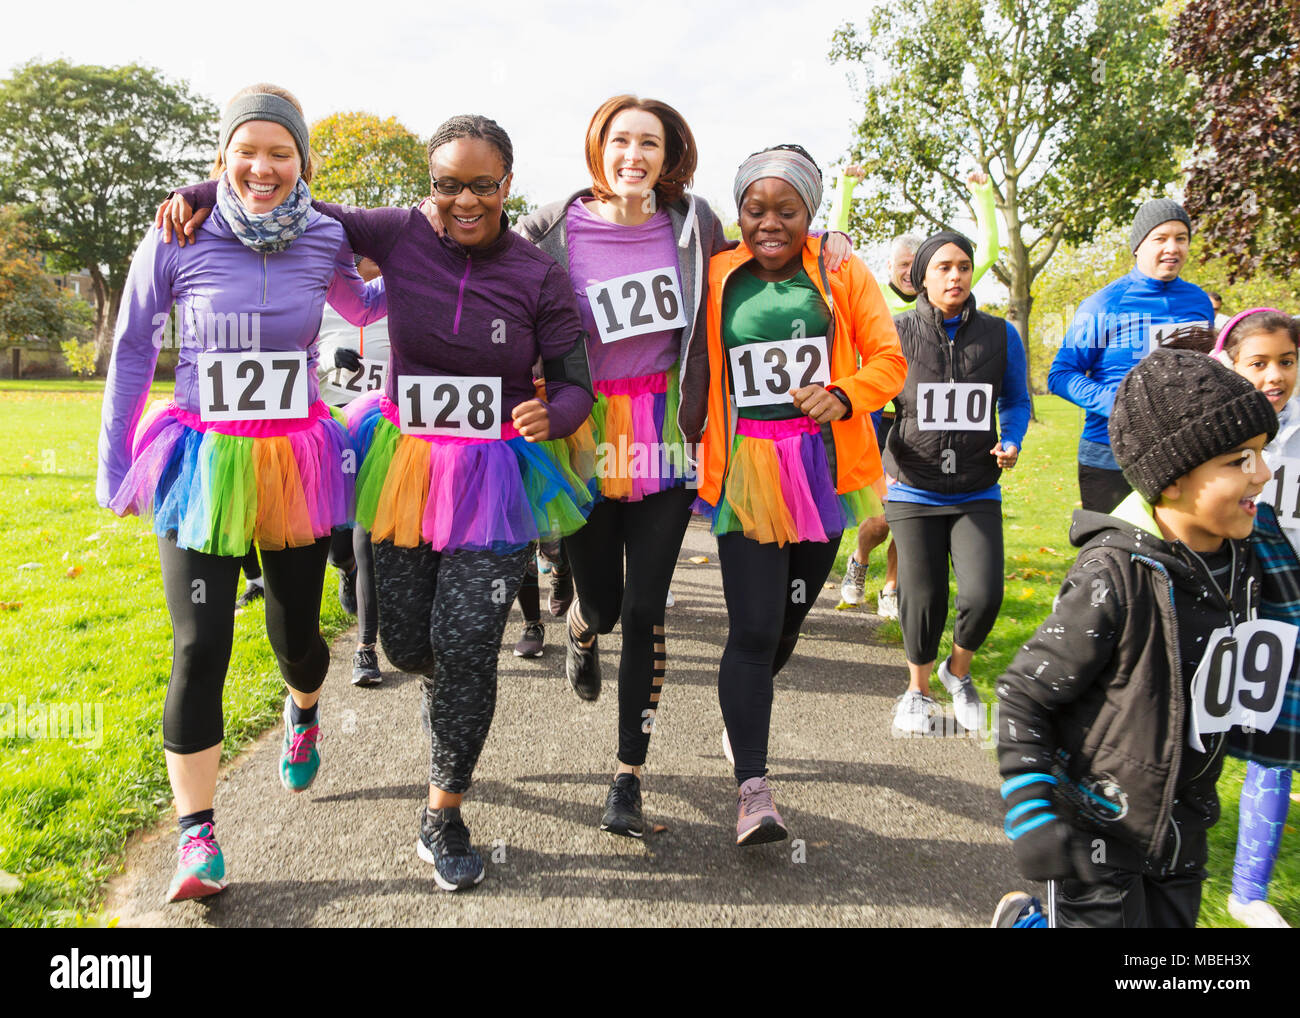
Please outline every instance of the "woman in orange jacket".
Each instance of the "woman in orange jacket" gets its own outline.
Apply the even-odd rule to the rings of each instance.
[[[716,532],[730,630],[719,673],[719,696],[739,788],[737,845],[757,844],[787,837],[766,781],[766,758],[774,676],[791,656],[804,617],[830,572],[843,528],[882,510],[871,488],[883,471],[869,415],[899,392],[907,373],[897,334],[875,279],[855,256],[834,276],[825,271],[821,239],[808,237],[809,222],[821,202],[821,171],[803,148],[788,144],[754,154],[741,165],[734,186],[742,235],[742,246],[711,258],[707,318],[710,377],[707,422],[700,449],[700,498]]]

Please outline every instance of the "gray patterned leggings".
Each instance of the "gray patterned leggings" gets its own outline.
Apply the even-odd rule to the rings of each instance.
[[[444,791],[460,795],[469,789],[472,774],[490,728],[495,706],[498,654],[509,611],[518,591],[529,548],[502,553],[467,550],[438,554],[427,545],[405,549],[386,542],[373,545],[379,605],[379,637],[386,656],[400,670],[423,675],[423,724],[431,742],[429,783]]]

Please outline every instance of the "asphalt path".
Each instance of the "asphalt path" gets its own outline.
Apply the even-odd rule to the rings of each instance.
[[[603,834],[597,826],[615,765],[618,631],[600,642],[606,689],[595,705],[577,700],[564,678],[561,622],[545,614],[547,647],[541,660],[518,660],[511,651],[523,624],[515,606],[501,653],[496,716],[462,813],[487,864],[487,879],[471,892],[443,893],[414,849],[426,786],[428,745],[419,721],[419,678],[383,667],[383,685],[362,690],[349,684],[354,631],[338,639],[322,702],[322,767],[312,788],[296,796],[280,787],[277,768],[283,729],[268,732],[224,771],[216,792],[217,828],[231,886],[202,902],[163,903],[175,864],[176,820],[131,839],[124,874],[111,887],[107,911],[124,925],[189,927],[374,926],[964,926],[985,925],[1002,892],[1021,886],[1004,833],[996,764],[986,741],[946,723],[944,737],[896,738],[890,724],[895,699],[907,685],[902,649],[873,639],[877,618],[863,610],[836,610],[839,582],[833,577],[810,613],[793,659],[777,678],[768,773],[791,840],[739,850],[734,843],[736,787],[721,750],[716,676],[727,624],[713,537],[692,524],[671,585],[677,602],[668,612],[668,673],[643,782],[646,821],[662,828],[639,841]]]

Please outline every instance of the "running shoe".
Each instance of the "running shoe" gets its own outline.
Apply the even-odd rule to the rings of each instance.
[[[224,858],[215,838],[212,824],[205,823],[188,828],[180,834],[178,849],[179,862],[177,870],[169,886],[168,901],[172,902],[218,894],[226,887]]]
[[[279,767],[281,781],[286,789],[296,792],[305,791],[312,783],[320,766],[321,758],[317,746],[320,736],[319,724],[293,725],[290,718],[290,707],[292,700],[291,695],[286,697],[283,715],[285,730]]]
[[[601,674],[597,642],[594,638],[589,647],[583,648],[574,635],[570,623],[566,620],[565,626],[566,652],[565,668],[567,677],[575,693],[582,699],[588,701],[597,701],[601,686]]]
[[[459,807],[448,807],[438,810],[426,808],[422,811],[420,831],[416,846],[418,856],[435,867],[434,878],[439,888],[451,892],[473,887],[484,880],[485,869],[482,857],[472,846],[468,829],[461,819]]]
[[[722,732],[722,741],[723,753],[726,760],[734,767],[735,763],[734,756],[727,730],[724,725]]]
[[[894,713],[893,722],[894,729],[907,734],[928,734],[932,731],[933,719],[938,709],[933,699],[913,690],[909,690],[898,699]]]
[[[351,683],[356,686],[367,687],[380,684],[382,680],[376,651],[373,646],[358,648],[354,654],[352,676]]]
[[[899,619],[898,598],[896,588],[884,588],[879,593],[877,601],[877,615],[884,619]]]
[[[1291,926],[1270,903],[1265,900],[1242,901],[1234,895],[1230,895],[1228,901],[1228,911],[1233,918],[1250,928],[1291,928]]]
[[[574,586],[571,569],[560,570],[556,565],[550,572],[550,579],[548,601],[548,609],[551,615],[555,617],[563,616],[568,610],[574,595]]]
[[[356,615],[358,610],[356,591],[357,570],[355,566],[349,571],[339,570],[339,602],[344,611],[350,615]]]
[[[846,570],[840,589],[842,604],[855,607],[861,604],[863,598],[867,567],[861,563],[851,554],[848,559]]]
[[[541,622],[525,623],[522,636],[515,646],[514,651],[514,656],[524,658],[538,658],[543,655],[544,641],[544,630]]]
[[[978,731],[983,717],[983,703],[975,689],[970,674],[960,679],[953,675],[949,667],[949,659],[945,659],[940,665],[938,670],[941,681],[952,697],[954,712],[959,723],[968,731]]]
[[[264,585],[261,583],[251,583],[246,586],[245,592],[236,600],[236,607],[241,609],[246,608],[253,603],[264,598],[265,594]]]
[[[738,813],[736,842],[739,847],[783,840],[788,836],[783,820],[773,804],[771,791],[764,777],[754,777],[741,784],[738,795]]]
[[[623,773],[617,775],[610,787],[599,829],[618,835],[637,838],[643,837],[642,799],[640,789],[640,781],[634,774]]]
[[[996,907],[990,928],[1047,928],[1047,921],[1039,900],[1022,891],[1014,891],[1004,895]]]

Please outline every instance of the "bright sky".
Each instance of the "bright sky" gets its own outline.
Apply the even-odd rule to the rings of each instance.
[[[219,107],[242,86],[266,79],[291,89],[303,104],[310,122],[337,111],[359,110],[397,118],[423,138],[449,115],[473,112],[492,116],[510,133],[515,149],[515,189],[539,204],[560,199],[588,183],[581,146],[591,114],[605,97],[627,91],[666,101],[685,114],[702,153],[694,187],[727,221],[736,218],[730,187],[736,167],[751,152],[771,144],[798,141],[815,156],[831,184],[846,156],[857,114],[846,66],[827,62],[832,34],[850,12],[861,26],[875,0],[847,3],[842,0],[758,0],[725,6],[679,0],[627,5],[515,0],[429,5],[403,0],[379,0],[347,5],[329,1],[217,6],[141,0],[126,4],[66,0],[49,8],[40,3],[11,6],[0,39],[0,74],[32,59],[115,65],[137,62],[184,80]],[[885,253],[872,251],[866,260],[881,272]]]

